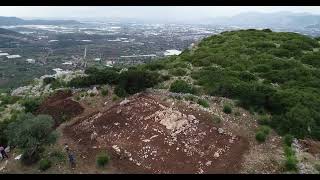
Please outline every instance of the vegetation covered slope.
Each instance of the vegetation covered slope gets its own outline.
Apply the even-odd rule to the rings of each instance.
[[[208,94],[214,96],[222,96],[238,100],[239,104],[253,112],[262,114],[269,113],[273,117],[262,123],[272,126],[280,135],[291,134],[299,138],[310,137],[320,140],[320,61],[319,42],[315,39],[295,33],[281,32],[273,32],[269,29],[261,30],[248,29],[250,30],[243,30],[226,32],[206,38],[193,48],[185,50],[181,55],[172,57],[162,61],[158,61],[143,66],[142,68],[157,71],[165,71],[172,72],[177,68],[182,69],[180,75],[196,87],[198,86],[198,93]]]

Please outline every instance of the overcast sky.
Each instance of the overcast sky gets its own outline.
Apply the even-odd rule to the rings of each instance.
[[[27,17],[52,18],[75,19],[81,17],[102,17],[107,18],[107,17],[130,18],[146,18],[150,19],[154,18],[157,19],[161,18],[162,19],[171,18],[179,20],[180,19],[191,18],[193,19],[222,16],[232,16],[244,12],[275,12],[280,11],[303,12],[316,14],[320,14],[320,6],[130,6],[99,6],[101,7],[93,6],[2,6],[0,9],[0,16],[13,16],[25,18]]]

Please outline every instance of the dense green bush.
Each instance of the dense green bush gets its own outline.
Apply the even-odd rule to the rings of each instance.
[[[99,167],[103,167],[108,164],[109,160],[110,162],[110,158],[109,155],[105,152],[100,153],[98,156],[97,154],[96,162]]]
[[[232,113],[232,109],[230,105],[226,104],[225,104],[223,108],[223,112],[227,114],[231,114]]]
[[[125,89],[120,86],[116,86],[114,90],[114,94],[115,94],[119,97],[123,97],[127,96],[127,93]]]
[[[28,112],[32,113],[36,111],[39,107],[42,101],[41,98],[35,98],[27,97],[29,98],[25,98],[22,102],[22,104],[25,108],[25,112],[28,113]]]
[[[53,131],[54,121],[50,116],[46,115],[41,115],[35,116],[30,113],[26,114],[22,114],[14,121],[9,124],[5,132],[8,138],[10,145],[15,146],[23,150],[23,155],[22,162],[26,164],[31,164],[36,162],[39,158],[39,154],[43,146],[44,145],[53,143],[57,139],[56,135]]]
[[[288,146],[292,146],[291,145],[293,142],[294,137],[292,135],[288,134],[286,134],[283,138],[284,143]]]
[[[187,93],[194,94],[196,91],[194,87],[186,82],[182,80],[177,80],[175,81],[171,84],[170,89],[171,92],[180,93]]]
[[[291,171],[296,171],[297,169],[297,164],[298,162],[295,156],[288,156],[287,158],[286,156],[285,166],[286,170]]]
[[[148,88],[152,87],[160,82],[161,82],[161,77],[158,73],[146,71],[138,70],[132,69],[134,70],[129,70],[121,73],[119,77],[119,86],[120,86],[129,94],[134,94],[144,90],[147,88]]]
[[[41,161],[40,159],[39,165],[39,169],[42,171],[44,171],[50,168],[52,164],[50,160],[46,159],[42,159]]]
[[[101,91],[101,95],[103,96],[107,96],[108,94],[108,89],[106,88],[102,88]]]
[[[207,103],[209,102],[203,99],[198,99],[198,102],[197,103],[202,106],[206,108],[210,107],[209,103]]]
[[[257,124],[264,125],[269,125],[270,121],[270,118],[266,115],[260,115],[258,118],[257,122],[259,123]]]
[[[172,69],[170,70],[170,74],[174,75],[175,76],[182,76],[186,75],[187,71],[181,68],[175,68],[177,69]]]
[[[53,82],[57,80],[53,77],[45,77],[43,80],[43,81],[45,85],[53,83]]]
[[[265,142],[266,138],[267,138],[267,134],[263,133],[265,132],[259,131],[257,132],[255,137],[257,141],[261,143],[261,142]]]

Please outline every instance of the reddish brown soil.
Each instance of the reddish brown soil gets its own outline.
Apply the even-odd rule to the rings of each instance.
[[[300,140],[300,142],[303,147],[306,151],[307,152],[313,155],[315,155],[320,154],[320,143],[319,141],[315,141],[310,139],[305,139],[307,140]]]
[[[178,132],[169,129],[159,122],[167,118],[162,118],[158,113],[163,111],[167,112],[171,112],[169,105],[146,95],[139,95],[130,98],[130,102],[123,105],[117,104],[103,112],[94,113],[85,117],[80,119],[70,126],[66,126],[63,130],[64,135],[73,140],[81,150],[81,156],[89,157],[88,164],[93,164],[96,156],[99,152],[106,149],[111,155],[112,159],[112,165],[117,168],[119,172],[132,173],[237,173],[240,168],[243,154],[248,149],[248,143],[246,139],[227,133],[219,133],[217,129],[209,119],[212,116],[206,112],[195,111],[188,107],[180,105],[172,109],[184,114],[183,119],[188,121],[188,125],[183,126],[182,131]],[[196,117],[190,119],[190,115]]]
[[[84,111],[84,109],[79,103],[74,101],[71,99],[72,93],[70,92],[62,91],[58,91],[58,92],[48,98],[41,104],[39,108],[36,112],[36,114],[48,114],[52,116],[55,121],[55,125],[56,127],[62,123],[63,121],[74,117],[80,114]]]

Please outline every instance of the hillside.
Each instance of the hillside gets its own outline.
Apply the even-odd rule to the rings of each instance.
[[[42,173],[201,173],[319,173],[320,135],[320,86],[319,41],[296,33],[274,32],[268,29],[262,30],[245,30],[225,32],[204,39],[199,43],[187,49],[180,55],[157,60],[150,63],[124,68],[90,67],[85,70],[45,76],[34,80],[30,85],[18,88],[8,94],[2,93],[0,97],[0,143],[16,146],[12,151],[13,157],[22,154],[20,162],[9,158],[5,165],[0,164],[1,171],[9,173],[19,172]],[[69,169],[64,148],[66,142],[76,156],[77,168]]]
[[[62,25],[77,24],[81,24],[77,21],[73,20],[36,20],[38,19],[32,20],[25,20],[20,18],[14,17],[8,17],[0,16],[0,26],[4,26],[21,25]]]
[[[319,44],[317,40],[299,34],[291,33],[278,33],[267,30],[240,30],[242,31],[227,32],[207,38],[200,42],[197,46],[190,50],[185,50],[180,56],[145,66],[149,69],[166,70],[174,74],[181,71],[181,77],[199,87],[199,93],[203,93],[215,96],[221,96],[239,100],[240,105],[253,112],[264,113],[270,113],[272,117],[269,122],[263,122],[275,128],[281,134],[290,133],[300,138],[307,137],[320,138],[320,126],[319,111],[320,99],[319,88],[320,77]]]

